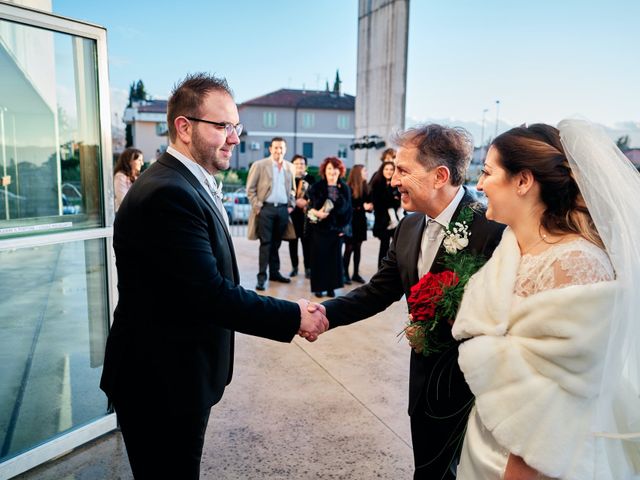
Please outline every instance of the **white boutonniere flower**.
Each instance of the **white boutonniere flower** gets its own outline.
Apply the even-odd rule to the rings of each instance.
[[[468,237],[470,236],[469,228],[466,221],[457,221],[451,223],[445,230],[445,236],[443,243],[446,253],[451,254],[455,254],[459,251],[467,247],[469,243]]]

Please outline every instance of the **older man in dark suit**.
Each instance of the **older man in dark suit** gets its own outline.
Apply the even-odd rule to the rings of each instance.
[[[414,213],[405,217],[396,229],[392,245],[379,270],[368,283],[344,296],[323,303],[331,328],[352,323],[379,313],[404,295],[408,296],[411,288],[425,273],[442,271],[444,227],[457,218],[461,210],[475,201],[472,195],[462,186],[472,151],[471,138],[465,130],[436,125],[428,125],[407,130],[396,139],[399,146],[392,184],[400,190],[403,209]],[[453,479],[467,418],[473,397],[457,364],[457,344],[446,351],[428,356],[411,351],[409,405],[415,465],[414,479]],[[484,210],[475,205],[467,251],[489,257],[499,242],[504,226],[487,220],[484,215]],[[443,321],[438,334],[451,339],[450,326]]]
[[[119,299],[107,345],[101,386],[115,407],[135,479],[197,479],[206,428],[211,407],[218,402],[231,378],[233,362],[234,331],[289,343],[299,330],[307,327],[319,333],[327,327],[326,318],[308,313],[306,300],[296,303],[258,295],[239,286],[239,273],[219,189],[213,174],[229,168],[229,162],[242,129],[236,105],[225,80],[202,74],[187,77],[174,91],[168,103],[169,149],[133,185],[119,209],[114,226],[114,245],[118,275]]]

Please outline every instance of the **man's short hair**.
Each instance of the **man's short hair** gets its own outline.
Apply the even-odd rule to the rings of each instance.
[[[200,72],[200,73],[189,74],[179,83],[175,85],[168,101],[167,110],[167,121],[170,141],[175,141],[177,134],[174,122],[177,117],[182,116],[187,116],[200,117],[200,110],[204,97],[209,93],[213,91],[225,93],[233,98],[233,94],[226,80],[210,74]]]
[[[436,124],[428,124],[414,127],[399,133],[394,139],[394,143],[402,148],[416,148],[418,151],[417,160],[430,170],[439,166],[446,166],[450,173],[450,181],[453,186],[463,185],[473,151],[473,142],[471,134],[462,127],[448,127]]]
[[[271,140],[270,146],[272,146],[274,142],[284,142],[286,145],[286,142],[284,138],[280,137],[273,137]]]
[[[294,155],[291,161],[293,164],[296,160],[300,159],[303,160],[304,164],[306,165],[308,164],[307,159],[305,156],[299,154],[295,154],[297,155]]]

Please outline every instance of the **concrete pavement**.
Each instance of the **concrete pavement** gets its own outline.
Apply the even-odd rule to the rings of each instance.
[[[397,336],[405,323],[407,310],[403,300],[373,318],[325,333],[315,344],[297,337],[291,344],[283,344],[240,334],[236,335],[236,355],[233,380],[220,403],[213,408],[207,431],[201,470],[201,479],[363,479],[379,478],[410,479],[412,474],[412,452],[407,411],[409,348],[406,341]],[[44,480],[127,479],[132,478],[120,432],[113,432],[58,459],[15,478]],[[254,289],[256,283],[258,244],[236,236],[234,240],[243,287]],[[301,297],[311,298],[309,283],[303,275],[295,278],[291,284],[269,284],[265,294],[294,300]],[[378,240],[372,238],[363,244],[362,275],[368,279],[374,274],[377,258]],[[287,275],[290,270],[288,247],[285,243],[281,249],[282,273]]]

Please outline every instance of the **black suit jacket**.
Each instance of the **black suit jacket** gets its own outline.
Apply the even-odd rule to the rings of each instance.
[[[372,316],[384,310],[404,295],[409,296],[410,288],[419,281],[417,267],[426,216],[420,212],[405,216],[396,229],[392,244],[378,271],[367,284],[352,291],[344,296],[324,302],[331,328],[352,323]],[[410,372],[409,411],[410,416],[420,403],[434,417],[455,415],[472,397],[457,363],[457,344],[448,351],[426,357],[411,350]],[[486,219],[483,208],[479,208],[474,215],[470,230],[468,251],[489,257],[501,239],[504,226]],[[444,248],[441,244],[430,271],[436,273],[444,269],[440,262],[444,254]],[[463,207],[474,202],[470,193],[466,191],[452,219],[456,219]],[[450,327],[442,324],[441,335],[451,338]]]
[[[239,286],[239,274],[231,238],[220,213],[200,183],[180,161],[169,154],[165,154],[143,173],[128,192],[117,214],[114,226],[114,245],[118,275],[119,301],[114,313],[114,321],[108,338],[101,387],[110,398],[143,398],[166,405],[167,409],[201,411],[218,402],[232,375],[234,331],[255,335],[280,341],[291,341],[299,328],[300,312],[296,303],[258,295]]]

